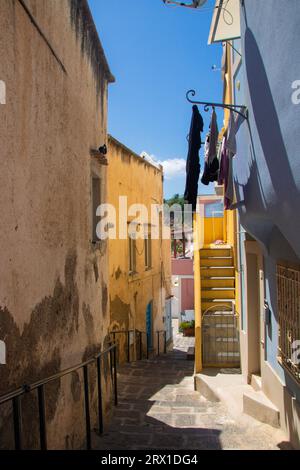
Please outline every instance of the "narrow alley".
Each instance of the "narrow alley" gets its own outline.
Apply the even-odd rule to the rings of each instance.
[[[94,448],[100,450],[143,450],[147,449],[196,450],[219,450],[224,449],[251,450],[273,450],[288,449],[289,445],[285,442],[282,433],[245,415],[239,421],[231,417],[223,403],[210,402],[194,390],[193,377],[194,363],[186,359],[186,352],[194,338],[187,338],[178,333],[174,335],[174,348],[172,352],[150,360],[145,360],[124,365],[118,371],[119,404],[115,411],[109,427],[105,431],[102,437],[94,437]]]
[[[4,467],[6,454],[23,465],[28,454],[36,464],[36,451],[46,460],[66,458],[66,464],[120,464],[134,468],[141,464],[197,464],[204,456],[237,466],[242,458],[249,464],[248,452],[202,454],[201,450],[300,450],[300,71],[299,48],[300,0],[0,0],[0,190],[0,464]],[[177,457],[169,462],[140,460],[135,456],[167,456],[169,451]],[[193,454],[194,462],[176,459]],[[285,452],[278,452],[274,460],[285,459]]]

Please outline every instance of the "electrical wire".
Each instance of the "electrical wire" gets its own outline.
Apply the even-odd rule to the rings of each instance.
[[[222,10],[222,14],[223,20],[228,26],[232,25],[234,21],[234,18],[232,14],[228,9],[227,7],[230,0],[225,0],[226,2],[225,6],[220,7],[220,5],[212,7],[206,6],[208,7],[197,8],[196,9],[194,5],[190,5],[182,3],[166,3],[164,4],[168,7],[183,7],[195,10],[195,11],[203,13],[204,12],[212,11],[216,9],[220,9]],[[226,16],[225,18],[226,13],[231,18],[231,22],[227,21]]]

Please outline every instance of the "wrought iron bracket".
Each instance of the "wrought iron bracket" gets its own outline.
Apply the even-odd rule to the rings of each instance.
[[[186,94],[186,98],[190,103],[204,106],[204,111],[208,112],[209,108],[213,108],[217,107],[230,110],[238,114],[244,118],[244,119],[248,120],[248,109],[246,106],[242,105],[227,104],[221,103],[206,102],[200,101],[196,101],[190,98],[190,96],[194,97],[196,94],[195,90],[189,90]]]

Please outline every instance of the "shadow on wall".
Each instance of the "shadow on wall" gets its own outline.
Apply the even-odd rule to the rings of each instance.
[[[268,174],[275,192],[275,200],[271,202],[276,206],[276,219],[273,220],[274,226],[281,215],[277,204],[281,205],[288,200],[289,205],[299,199],[299,193],[295,183],[284,141],[281,131],[280,122],[274,102],[268,78],[262,58],[255,38],[250,28],[247,27],[245,33],[245,56],[247,59],[245,65],[254,119],[261,145],[264,157],[268,170]],[[254,151],[251,128],[249,128],[252,145]],[[260,177],[259,167],[256,170],[258,180]],[[258,182],[260,188],[263,189],[263,182]],[[285,212],[282,211],[283,216]]]

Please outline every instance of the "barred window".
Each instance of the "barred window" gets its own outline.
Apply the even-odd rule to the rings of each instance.
[[[144,240],[144,245],[145,263],[145,267],[146,269],[150,269],[152,266],[152,244],[151,235],[151,231],[150,229],[146,235],[146,237]]]
[[[128,241],[129,243],[129,272],[132,273],[136,273],[136,241],[133,237],[132,239],[129,235]]]
[[[279,330],[279,359],[283,366],[287,368],[296,380],[300,382],[300,268],[283,263],[277,263],[277,300],[278,308]]]

